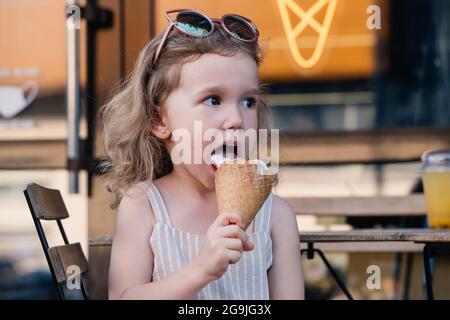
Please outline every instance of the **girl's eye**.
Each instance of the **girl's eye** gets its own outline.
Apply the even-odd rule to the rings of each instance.
[[[256,99],[252,98],[247,98],[243,100],[243,105],[247,108],[251,109],[255,107],[256,105]]]
[[[220,98],[217,96],[209,96],[211,97],[207,97],[203,102],[207,104],[208,105],[215,106],[220,105]]]

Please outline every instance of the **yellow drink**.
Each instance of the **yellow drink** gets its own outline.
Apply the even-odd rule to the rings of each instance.
[[[424,172],[423,177],[424,189],[427,206],[427,214],[429,226],[432,228],[450,228],[450,171],[434,171],[430,172]]]

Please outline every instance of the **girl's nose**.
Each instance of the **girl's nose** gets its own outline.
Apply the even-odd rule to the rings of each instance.
[[[242,112],[239,106],[238,105],[234,105],[232,106],[227,107],[229,108],[224,108],[227,110],[225,116],[225,120],[223,124],[224,129],[241,129],[243,124],[243,117]]]

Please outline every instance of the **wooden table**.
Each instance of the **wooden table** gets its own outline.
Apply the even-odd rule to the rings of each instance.
[[[378,243],[382,242],[403,243],[410,243],[422,245],[423,251],[423,258],[425,274],[425,280],[427,299],[433,299],[432,278],[430,264],[430,260],[441,253],[450,251],[450,229],[358,229],[347,231],[329,231],[307,232],[300,232],[299,237],[301,242],[306,245],[306,249],[302,249],[302,254],[306,253],[308,258],[311,260],[316,252],[323,261],[338,285],[348,298],[353,299],[345,285],[326,258],[321,249],[315,247],[316,244],[331,243]],[[89,239],[89,246],[110,246],[112,243],[112,236],[106,236]]]
[[[328,243],[345,242],[349,243],[368,242],[408,242],[423,245],[423,257],[427,298],[431,300],[434,299],[432,285],[432,277],[430,265],[430,259],[436,256],[441,252],[450,252],[450,230],[446,229],[356,229],[358,230],[344,231],[304,232],[300,232],[300,241],[307,244],[307,249],[303,249],[301,253],[306,253],[309,259],[313,259],[315,251],[317,252],[336,281],[339,286],[349,299],[353,298],[345,286],[327,260],[324,254],[320,249],[314,248],[314,245],[318,243]]]
[[[450,243],[450,229],[355,229],[357,230],[343,231],[328,231],[306,232],[299,232],[300,241],[304,243],[319,243],[342,242],[411,242],[423,244],[432,243]],[[89,242],[89,246],[110,246],[112,243],[112,236],[91,238]]]
[[[300,240],[307,243],[330,242],[411,242],[424,244],[431,243],[450,243],[450,229],[355,229],[357,230],[341,231],[300,232]]]

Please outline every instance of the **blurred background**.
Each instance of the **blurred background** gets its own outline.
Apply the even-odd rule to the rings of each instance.
[[[51,277],[23,193],[27,184],[33,182],[61,191],[71,217],[63,222],[70,242],[80,242],[89,260],[89,290],[92,298],[105,298],[109,247],[89,247],[88,238],[113,234],[115,212],[108,207],[112,196],[104,188],[104,180],[95,165],[103,155],[101,126],[95,119],[97,109],[106,101],[115,85],[129,73],[140,50],[152,37],[167,27],[164,11],[175,8],[196,9],[212,17],[219,17],[226,13],[236,13],[250,18],[258,26],[266,56],[261,69],[261,80],[267,84],[273,116],[273,127],[281,130],[281,159],[280,182],[274,193],[292,199],[306,197],[356,197],[401,196],[423,192],[418,172],[420,156],[425,150],[449,148],[450,142],[450,0],[248,0],[207,1],[203,0],[1,0],[0,9],[0,299],[47,299],[56,298]],[[331,247],[327,253],[355,296],[362,299],[423,299],[420,251],[406,255],[380,249],[369,252]],[[425,227],[424,217],[328,217],[312,213],[298,215],[299,230],[345,230],[364,227]],[[304,259],[307,297],[311,299],[338,299],[342,296],[320,261]],[[366,267],[376,263],[383,271],[382,290],[368,290],[366,286]],[[51,244],[62,244],[56,225],[48,224],[43,226]],[[436,295],[449,297],[447,276],[435,284]],[[409,282],[403,281],[406,259],[410,263],[412,275]],[[444,261],[441,267],[436,266],[436,277],[450,265]]]

